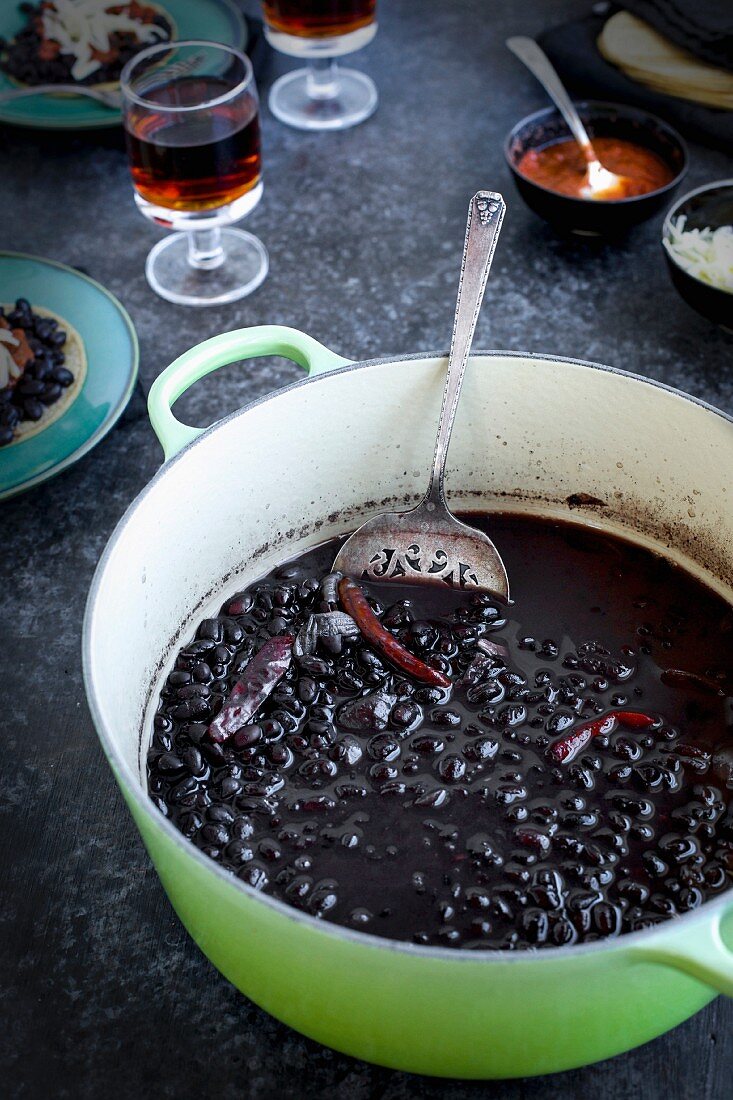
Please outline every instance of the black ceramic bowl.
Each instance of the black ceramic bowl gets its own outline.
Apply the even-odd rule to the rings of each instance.
[[[670,209],[665,219],[662,232],[662,242],[669,238],[671,225],[683,214],[686,218],[685,229],[717,228],[723,225],[733,225],[733,179],[714,182],[696,189],[681,197]],[[711,285],[690,274],[682,268],[663,246],[666,260],[673,284],[688,305],[710,320],[733,331],[733,293]]]
[[[521,120],[510,132],[505,143],[505,156],[520,194],[533,211],[562,230],[594,235],[611,236],[622,234],[632,226],[646,219],[664,207],[687,170],[687,149],[682,139],[673,128],[651,114],[634,107],[596,102],[583,102],[574,104],[591,137],[613,137],[637,143],[660,156],[675,173],[673,179],[663,187],[647,194],[613,201],[575,198],[552,191],[530,180],[518,171],[519,161],[528,150],[542,148],[572,136],[566,123],[555,107],[548,107]]]

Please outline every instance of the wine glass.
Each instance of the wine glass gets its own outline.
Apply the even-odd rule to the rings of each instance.
[[[194,40],[154,45],[134,55],[121,74],[124,124],[135,199],[142,213],[157,224],[180,231],[160,241],[150,251],[146,264],[147,281],[160,296],[175,303],[200,306],[230,302],[246,296],[262,283],[268,271],[268,255],[262,243],[250,233],[230,227],[254,210],[262,195],[259,113],[259,102],[251,64],[246,55],[229,46]]]
[[[263,0],[266,38],[276,50],[293,56],[307,59],[308,67],[285,74],[273,84],[269,97],[270,110],[280,121],[297,128],[309,130],[338,130],[353,126],[369,117],[376,110],[378,95],[374,82],[363,73],[339,67],[334,58],[359,50],[370,42],[376,33],[376,0]]]

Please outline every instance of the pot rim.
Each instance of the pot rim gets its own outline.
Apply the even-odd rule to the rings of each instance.
[[[369,948],[399,952],[427,960],[485,965],[551,962],[557,959],[624,950],[647,942],[652,936],[688,927],[729,907],[733,887],[718,897],[705,902],[698,908],[638,931],[587,943],[541,950],[470,949],[424,946],[356,930],[306,914],[278,899],[258,891],[223,869],[194,846],[155,807],[133,771],[118,752],[112,735],[101,715],[92,674],[91,628],[99,587],[109,559],[139,504],[157,485],[171,467],[220,427],[287,392],[317,383],[322,379],[373,367],[416,360],[447,359],[447,352],[425,352],[359,361],[291,383],[256,399],[216,421],[161,466],[128,506],[112,532],[97,563],[86,601],[82,632],[82,656],[83,678],[87,702],[97,735],[114,773],[123,780],[136,803],[153,825],[205,871],[215,876],[223,884],[274,910],[278,914],[317,933]],[[550,354],[500,349],[472,351],[470,358],[514,356],[541,360],[610,373],[654,387],[700,407],[733,425],[733,417],[705,401],[659,381],[603,364]]]

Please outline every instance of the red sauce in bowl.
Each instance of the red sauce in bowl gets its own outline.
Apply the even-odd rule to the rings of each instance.
[[[656,153],[629,141],[608,137],[597,137],[593,139],[594,148],[602,165],[610,171],[628,178],[621,193],[604,201],[612,201],[642,195],[658,190],[672,181],[675,172]],[[574,139],[565,139],[542,148],[528,150],[518,163],[517,169],[522,175],[543,187],[560,194],[583,199],[587,166],[582,150]]]

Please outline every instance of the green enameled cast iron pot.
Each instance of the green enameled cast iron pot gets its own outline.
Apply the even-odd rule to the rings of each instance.
[[[694,911],[638,933],[577,947],[506,953],[427,948],[381,939],[316,920],[254,890],[223,871],[179,834],[146,797],[144,761],[155,698],[181,640],[230,594],[280,562],[327,538],[351,531],[366,515],[417,501],[426,484],[446,365],[445,357],[433,355],[351,364],[295,330],[267,326],[225,334],[194,348],[165,370],[150,391],[150,416],[168,461],[122,518],[99,563],[88,600],[82,647],[89,705],[105,752],[174,908],[201,950],[247,997],[296,1029],[333,1048],[383,1065],[420,1073],[470,1078],[544,1074],[609,1057],[653,1038],[684,1020],[721,992],[733,996],[733,898],[730,892]],[[733,422],[717,410],[645,379],[588,363],[523,353],[491,352],[471,356],[451,448],[447,485],[454,508],[527,511],[594,524],[658,549],[700,576],[733,603]],[[178,423],[170,406],[196,379],[226,363],[268,354],[284,355],[308,370],[308,379],[242,409],[204,432]]]

